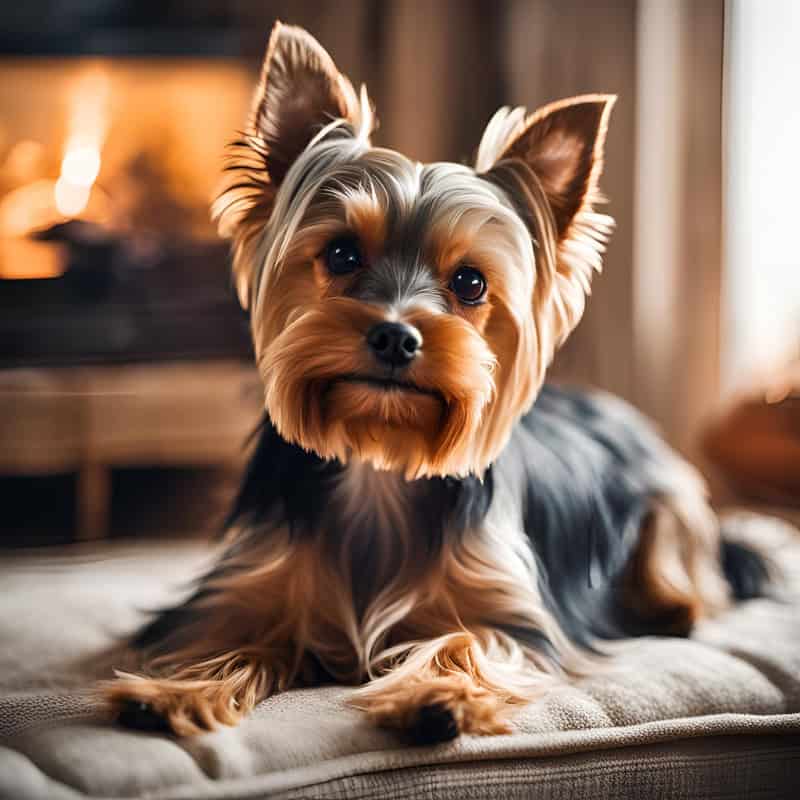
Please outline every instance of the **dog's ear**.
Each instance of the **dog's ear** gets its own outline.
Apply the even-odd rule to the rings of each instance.
[[[292,165],[319,132],[330,123],[343,120],[338,130],[339,135],[354,135],[367,142],[373,123],[372,110],[364,88],[358,97],[349,80],[338,71],[329,55],[310,34],[299,28],[277,22],[271,33],[259,84],[254,97],[248,127],[243,136],[229,145],[224,177],[212,209],[220,235],[233,241],[233,272],[238,295],[243,306],[249,307],[256,248],[261,234],[271,216],[278,191]]]
[[[535,305],[536,309],[551,308],[553,315],[551,328],[553,349],[561,343],[581,318],[593,272],[600,270],[606,242],[613,228],[613,218],[594,210],[593,203],[603,200],[598,184],[603,166],[605,140],[609,117],[616,98],[611,95],[588,95],[555,102],[527,115],[525,109],[502,109],[494,115],[482,137],[476,162],[476,171],[503,189],[514,203],[530,230],[536,245],[540,270]]]
[[[501,109],[490,122],[481,141],[476,166],[477,172],[488,172],[507,159],[516,160],[527,165],[537,178],[550,205],[558,238],[564,237],[579,211],[594,200],[599,199],[598,182],[603,166],[604,147],[609,116],[616,99],[614,95],[588,95],[564,100],[547,105],[527,116],[524,109]]]
[[[355,126],[360,121],[361,105],[350,81],[338,71],[331,57],[313,37],[303,29],[277,22],[273,28],[267,48],[259,84],[253,100],[252,119],[253,132],[266,148],[267,166],[271,182],[277,185],[282,181],[292,164],[313,138],[324,126],[337,119],[343,119]]]

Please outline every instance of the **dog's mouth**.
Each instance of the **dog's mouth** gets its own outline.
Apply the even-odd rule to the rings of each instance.
[[[378,390],[389,392],[403,392],[414,393],[432,397],[444,403],[443,395],[436,390],[420,386],[411,382],[401,380],[391,377],[379,377],[354,374],[348,374],[339,378],[334,382],[340,382],[365,385]]]

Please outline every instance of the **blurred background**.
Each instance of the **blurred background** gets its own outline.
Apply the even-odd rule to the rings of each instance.
[[[247,323],[230,290],[225,244],[217,239],[208,215],[225,144],[243,124],[267,35],[276,17],[309,28],[356,84],[367,82],[381,123],[375,140],[422,160],[469,160],[490,115],[502,104],[534,106],[586,91],[616,93],[603,186],[618,226],[584,320],[556,361],[553,375],[617,392],[652,416],[672,443],[708,471],[719,499],[741,496],[789,507],[800,502],[800,382],[794,362],[800,343],[800,259],[795,237],[800,161],[800,111],[795,100],[800,74],[800,4],[793,0],[258,0],[69,0],[28,0],[0,6],[0,500],[4,509],[0,545],[17,546],[101,537],[206,533],[233,488],[245,438],[258,418],[261,400],[248,342]]]

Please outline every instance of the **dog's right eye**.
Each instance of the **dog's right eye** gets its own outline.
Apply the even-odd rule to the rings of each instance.
[[[333,240],[326,248],[324,256],[328,270],[335,275],[343,275],[351,273],[360,268],[363,264],[361,252],[357,241],[352,238],[346,237]]]

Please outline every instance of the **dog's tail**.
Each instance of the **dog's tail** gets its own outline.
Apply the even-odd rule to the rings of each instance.
[[[771,581],[773,568],[765,556],[753,547],[740,541],[727,540],[723,535],[721,542],[721,561],[724,575],[731,588],[733,596],[737,601],[741,601],[764,596]]]

